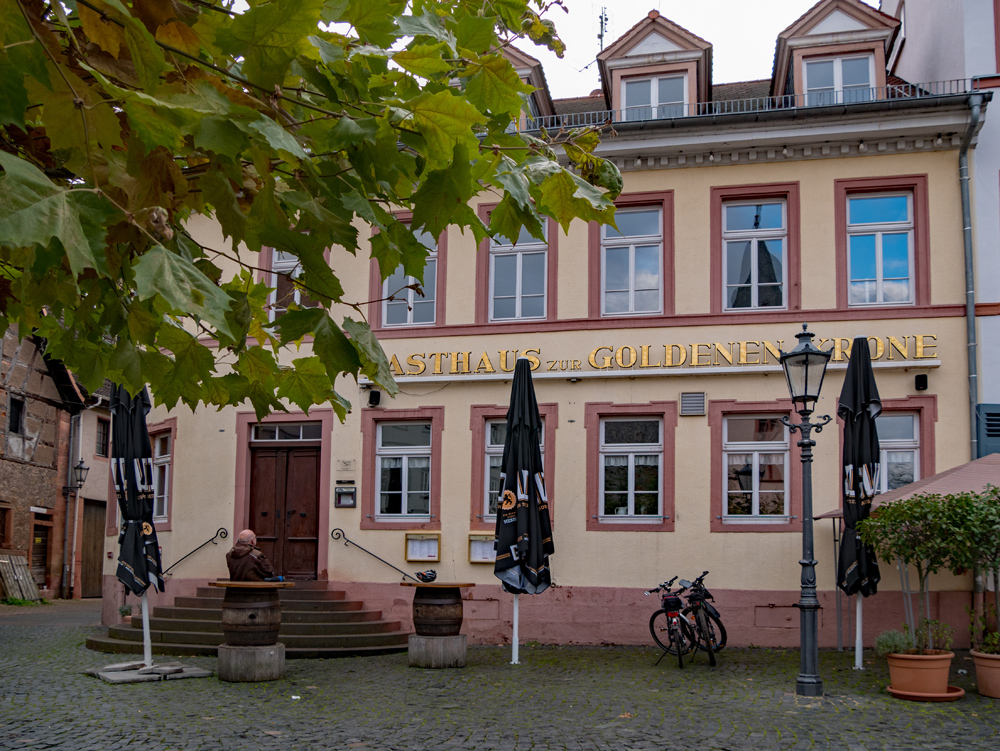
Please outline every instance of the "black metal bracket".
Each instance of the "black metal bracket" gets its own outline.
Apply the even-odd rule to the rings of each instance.
[[[217,544],[215,539],[226,539],[228,536],[228,531],[224,528],[219,528],[213,537],[200,545],[178,560],[168,568],[164,570],[162,575],[166,575],[170,570],[185,559],[204,547],[209,544]]]
[[[419,584],[419,580],[368,550],[347,538],[343,530],[339,528],[336,528],[331,531],[331,538],[334,540],[343,540],[346,547],[352,545],[400,573],[403,577]]]
[[[808,415],[804,418],[802,423],[792,423],[787,415],[783,415],[779,419],[780,422],[789,428],[790,432],[802,432],[802,425],[809,425],[810,429],[818,433],[822,432],[823,427],[833,420],[832,416],[827,415],[818,418],[815,422],[808,422]]]

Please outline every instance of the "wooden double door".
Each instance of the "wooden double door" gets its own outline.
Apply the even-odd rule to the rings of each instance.
[[[316,579],[319,542],[319,498],[320,446],[276,446],[272,445],[251,447],[250,510],[249,517],[250,527],[256,533],[259,547],[265,554],[279,574],[296,579]]]

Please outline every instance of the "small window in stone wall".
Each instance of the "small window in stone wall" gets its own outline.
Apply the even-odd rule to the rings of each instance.
[[[13,517],[14,509],[7,507],[0,507],[0,549],[12,547],[13,543],[12,537],[13,531]]]
[[[23,424],[24,408],[25,404],[23,399],[11,397],[8,413],[8,433],[23,434]]]

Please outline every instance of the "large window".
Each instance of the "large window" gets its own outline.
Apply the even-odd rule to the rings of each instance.
[[[167,519],[169,515],[170,491],[170,476],[172,460],[172,432],[168,430],[151,436],[153,451],[153,493],[154,497],[153,510],[154,519]]]
[[[806,102],[807,106],[814,106],[868,101],[874,98],[874,61],[871,55],[835,58],[805,62]]]
[[[600,422],[600,513],[602,520],[611,521],[622,516],[631,520],[639,518],[657,518],[661,516],[662,464],[663,446],[662,419],[638,417],[606,418]]]
[[[431,422],[414,421],[401,423],[378,423],[377,428],[377,450],[378,484],[377,515],[383,517],[428,519],[430,515],[431,471]]]
[[[483,489],[483,507],[480,512],[484,522],[495,523],[497,511],[499,495],[501,488],[502,456],[507,430],[506,419],[487,420],[485,434],[485,446],[484,469],[485,485]],[[544,419],[540,435],[539,446],[543,459],[544,468]]]
[[[398,267],[383,284],[383,297],[382,326],[401,326],[435,324],[437,289],[437,244],[433,235],[421,230],[414,230],[414,235],[428,250],[422,281],[404,273],[402,266]]]
[[[920,479],[919,460],[920,447],[919,436],[919,421],[915,413],[882,412],[876,419],[876,423],[880,446],[880,471],[877,492],[886,492],[903,486]]]
[[[789,517],[788,468],[789,453],[787,429],[776,416],[762,415],[726,416],[723,421],[723,460],[724,474],[723,520],[727,522],[787,522]]]
[[[726,203],[723,208],[723,226],[725,297],[725,310],[750,309],[772,309],[785,307],[787,228],[786,205],[783,201]]]
[[[909,192],[900,194],[852,195],[847,196],[848,272],[849,282],[849,305],[913,303],[915,297],[913,266],[914,231],[913,196]]]
[[[617,230],[609,225],[602,226],[601,261],[602,292],[601,301],[601,315],[657,314],[662,312],[662,295],[663,273],[661,262],[663,251],[661,208],[636,208],[632,209],[619,209],[616,213]]]
[[[546,221],[543,225],[546,241],[538,241],[524,227],[516,241],[503,237],[497,237],[490,241],[490,272],[489,317],[491,321],[531,319],[542,319],[546,317],[548,227]]]
[[[686,93],[686,74],[666,77],[634,79],[624,80],[622,86],[622,96],[624,121],[634,121],[681,117],[685,115]]]

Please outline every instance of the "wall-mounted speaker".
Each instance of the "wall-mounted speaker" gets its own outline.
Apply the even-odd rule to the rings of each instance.
[[[926,391],[928,388],[928,374],[915,374],[914,384],[915,390],[920,391]]]
[[[381,399],[381,392],[376,390],[370,390],[368,394],[368,407],[375,407],[379,406]]]

